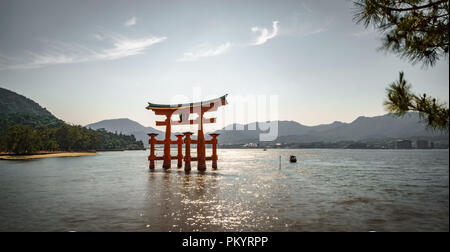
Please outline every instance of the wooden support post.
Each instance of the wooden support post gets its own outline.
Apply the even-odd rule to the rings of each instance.
[[[206,169],[206,160],[205,145],[205,141],[203,131],[203,111],[202,111],[199,116],[200,116],[200,122],[198,131],[197,146],[197,167],[198,171],[205,171]]]
[[[217,162],[218,158],[217,153],[217,136],[221,135],[220,134],[212,133],[210,134],[208,134],[212,137],[211,141],[212,147],[212,154],[211,158],[212,162],[212,167],[213,169],[217,169]]]
[[[150,137],[149,141],[150,149],[150,154],[148,158],[148,159],[150,162],[149,168],[150,170],[154,170],[155,168],[155,159],[156,161],[155,151],[156,137],[159,134],[153,133],[151,133],[147,135],[151,136]]]
[[[178,163],[177,164],[177,168],[181,168],[182,166],[182,161],[183,157],[182,153],[183,135],[176,135],[177,139],[177,151],[178,149],[177,159]]]
[[[171,117],[173,112],[171,111],[166,114],[166,127],[164,143],[164,156],[163,167],[165,169],[170,169],[171,165],[171,154],[170,150],[171,142]]]
[[[192,132],[186,132],[184,133],[185,139],[184,141],[185,145],[185,157],[184,155],[185,166],[184,168],[185,172],[190,172],[191,170],[191,157],[190,152],[191,138]]]

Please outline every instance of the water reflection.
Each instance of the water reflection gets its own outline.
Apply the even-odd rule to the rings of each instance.
[[[206,172],[192,171],[186,174],[183,170],[177,169],[161,170],[150,171],[147,189],[148,200],[150,209],[154,209],[157,205],[161,213],[157,214],[159,220],[154,220],[155,213],[153,212],[148,214],[154,224],[153,228],[157,230],[178,231],[204,231],[211,227],[208,225],[215,216],[214,207],[219,203],[215,196],[219,187],[218,182],[217,173],[208,171]]]

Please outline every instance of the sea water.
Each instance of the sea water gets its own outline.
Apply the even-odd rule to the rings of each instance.
[[[449,231],[449,150],[401,150],[281,149],[219,149],[218,170],[211,170],[209,161],[206,173],[197,172],[195,161],[190,174],[186,174],[183,169],[177,169],[175,160],[170,170],[164,171],[160,160],[154,172],[148,169],[147,151],[103,152],[95,156],[52,158],[23,161],[0,161],[0,231]],[[298,163],[289,163],[289,155],[297,156]]]

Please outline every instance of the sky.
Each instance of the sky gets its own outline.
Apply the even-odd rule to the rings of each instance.
[[[223,95],[251,97],[278,97],[277,116],[279,120],[293,120],[305,125],[329,124],[335,121],[350,122],[361,116],[375,116],[387,113],[382,106],[386,87],[398,78],[398,72],[403,70],[415,93],[425,93],[449,104],[449,80],[448,59],[441,60],[434,68],[424,68],[419,64],[415,65],[390,53],[378,50],[381,44],[381,34],[370,27],[366,29],[352,20],[354,11],[351,1],[342,0],[254,1],[187,1],[130,1],[96,0],[92,1],[2,0],[0,4],[0,86],[31,98],[60,118],[70,123],[84,125],[106,119],[129,118],[147,126],[155,126],[153,112],[145,110],[146,102],[161,103],[189,102]]]

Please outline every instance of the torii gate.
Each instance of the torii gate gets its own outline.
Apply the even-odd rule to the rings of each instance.
[[[183,159],[182,150],[183,137],[184,135],[185,153],[184,159],[185,163],[185,171],[188,172],[191,170],[191,161],[197,161],[197,167],[200,172],[206,170],[206,160],[212,160],[212,169],[217,169],[217,136],[220,134],[208,134],[213,138],[210,140],[205,140],[203,130],[203,123],[215,123],[217,118],[203,118],[204,113],[209,112],[217,111],[218,107],[222,106],[227,104],[226,95],[219,98],[195,103],[172,105],[165,105],[149,103],[146,109],[154,111],[156,115],[163,115],[167,118],[163,121],[156,121],[156,126],[166,126],[165,135],[165,140],[155,140],[158,134],[152,133],[148,134],[150,137],[149,141],[150,147],[150,155],[148,158],[150,162],[149,169],[155,169],[155,160],[163,160],[163,168],[168,170],[171,166],[171,160],[175,159],[178,160],[177,168],[181,168]],[[181,135],[176,135],[177,139],[176,141],[171,140],[171,125],[187,125],[198,124],[198,135],[197,140],[191,139],[192,132],[186,132]],[[164,144],[164,153],[162,157],[155,156],[155,144]],[[212,144],[213,149],[211,157],[206,157],[205,150],[205,144]],[[170,144],[177,144],[178,152],[178,156],[171,156],[170,149]],[[197,157],[191,157],[190,152],[190,144],[197,144]],[[198,118],[190,119],[190,114],[197,114]],[[171,116],[178,115],[180,120],[173,120]]]

